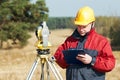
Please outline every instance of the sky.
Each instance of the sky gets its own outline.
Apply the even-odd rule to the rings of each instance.
[[[94,10],[95,16],[120,16],[120,8],[119,10],[120,4],[120,0],[45,0],[46,4],[46,5],[49,9],[49,13],[48,13],[50,17],[74,17],[79,9],[80,8],[84,6],[88,6],[92,8]],[[32,0],[35,1],[37,0]]]

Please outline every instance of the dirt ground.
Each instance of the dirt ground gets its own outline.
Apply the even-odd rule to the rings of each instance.
[[[0,80],[26,80],[28,74],[37,56],[37,52],[36,49],[37,49],[34,45],[37,40],[37,39],[34,33],[29,33],[33,36],[29,39],[29,43],[26,47],[19,49],[20,48],[16,48],[8,50],[0,50]],[[58,46],[59,45],[63,42],[64,42],[65,38],[72,33],[72,30],[68,29],[64,29],[66,30],[51,30],[51,35],[50,33],[49,39],[52,45],[50,48],[50,50],[51,54],[47,56],[52,56],[53,52],[54,53]],[[120,75],[119,77],[120,71],[120,51],[114,51],[113,54],[114,52],[117,62],[116,67],[111,72],[107,73],[106,80],[120,80]],[[32,77],[32,80],[40,80],[41,71],[41,67],[40,63],[39,63]],[[65,79],[65,69],[60,68],[56,63],[55,63],[59,72],[60,72],[64,79]],[[56,80],[54,75],[53,72],[50,71],[50,76],[51,80]],[[45,68],[45,78],[46,76],[46,66]]]

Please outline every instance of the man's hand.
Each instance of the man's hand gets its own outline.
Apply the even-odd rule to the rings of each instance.
[[[82,55],[84,54],[78,54],[76,57],[76,59],[84,63],[85,64],[90,64],[92,60],[92,57],[90,55],[86,54]]]

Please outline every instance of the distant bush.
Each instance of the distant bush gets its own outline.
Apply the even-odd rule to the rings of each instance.
[[[110,27],[110,31],[109,36],[110,37],[112,46],[120,46],[120,19],[118,18],[117,17],[115,21],[114,19],[114,24]]]
[[[52,29],[59,29],[72,28],[76,28],[73,26],[75,26],[73,22],[73,17],[51,17],[50,19],[49,17],[47,23],[49,28]]]

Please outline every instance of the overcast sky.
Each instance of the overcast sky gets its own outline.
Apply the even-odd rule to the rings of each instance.
[[[67,17],[71,16],[69,17],[74,17],[76,14],[79,8],[84,6],[88,6],[92,8],[93,8],[94,11],[96,16],[120,16],[120,8],[119,10],[120,6],[120,0],[45,0],[46,4],[46,5],[49,9],[49,16],[52,17]]]

